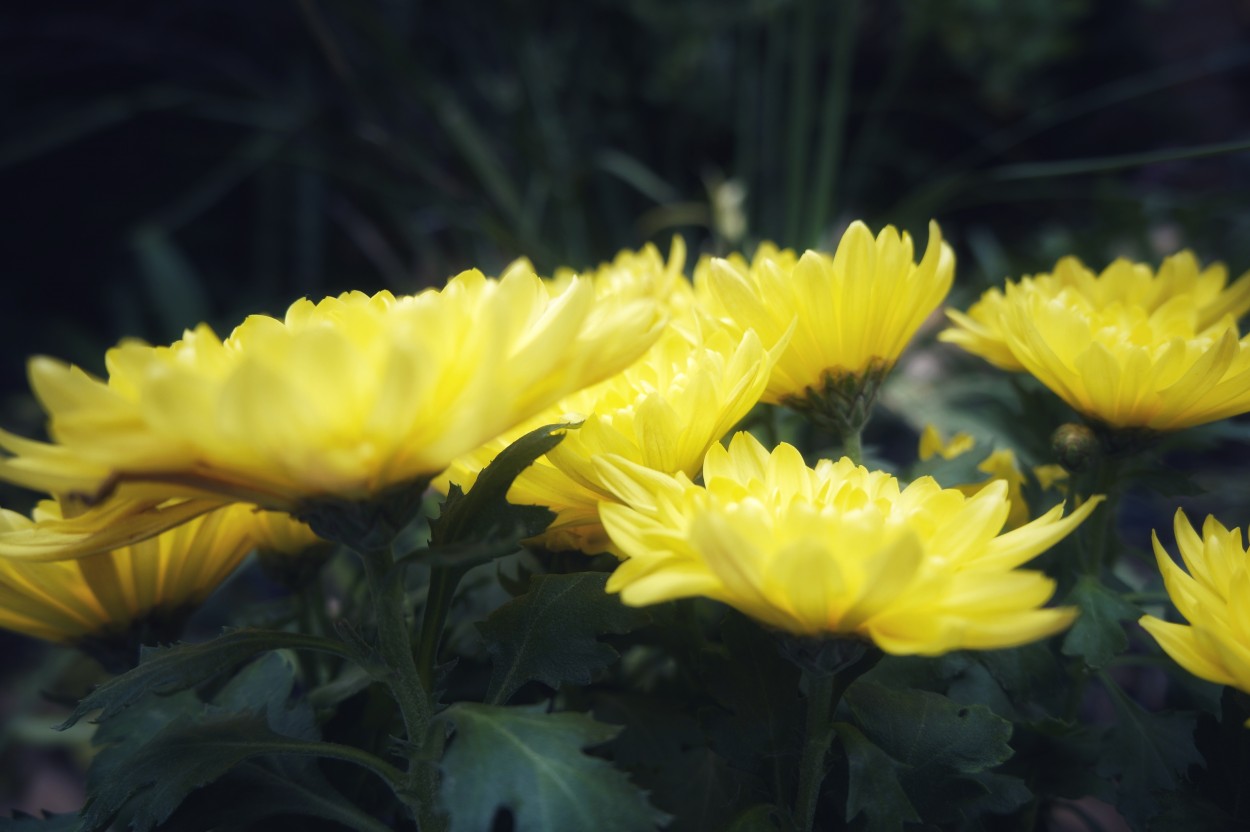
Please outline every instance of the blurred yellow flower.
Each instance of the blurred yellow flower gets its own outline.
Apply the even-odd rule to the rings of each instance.
[[[470,487],[480,470],[510,442],[534,427],[557,422],[582,422],[580,427],[567,433],[561,443],[518,476],[507,497],[513,503],[547,506],[558,515],[539,541],[552,550],[577,549],[590,553],[604,552],[609,544],[599,520],[598,504],[615,498],[602,482],[593,460],[609,452],[659,472],[696,475],[708,448],[722,437],[757,403],[763,391],[773,360],[750,329],[740,338],[706,321],[696,336],[671,327],[642,359],[613,378],[565,398],[555,407],[525,425],[458,461],[439,482]]]
[[[854,465],[849,459],[822,460],[810,469],[794,447],[783,444],[770,453],[748,433],[738,433],[727,448],[717,445],[709,450],[703,468],[704,487],[682,474],[664,475],[611,455],[595,461],[601,477],[621,502],[600,504],[603,525],[625,558],[607,584],[627,604],[639,606],[695,595],[720,600],[771,626],[805,636],[858,634],[890,653],[934,655],[958,649],[993,649],[1023,644],[1058,632],[1072,623],[1076,610],[1041,608],[1054,593],[1054,582],[1040,573],[1015,569],[1070,533],[1102,499],[1098,496],[1065,518],[1060,505],[1017,530],[1000,534],[1009,512],[1005,482],[995,482],[970,497],[924,477],[903,488],[893,476]]]
[[[918,328],[946,296],[952,281],[955,261],[951,248],[942,241],[938,224],[930,222],[927,246],[920,263],[915,263],[912,237],[888,225],[874,238],[867,226],[857,220],[846,230],[833,255],[808,250],[800,257],[764,243],[749,263],[739,256],[712,260],[696,269],[695,284],[698,301],[715,316],[740,330],[756,330],[767,350],[789,337],[789,341],[773,370],[764,398],[767,402],[797,404],[812,396],[824,396],[848,378],[877,383],[897,360]]]
[[[592,282],[599,298],[610,297],[635,299],[648,298],[663,303],[674,316],[687,312],[693,305],[693,288],[684,271],[687,252],[684,238],[674,235],[667,261],[654,244],[648,243],[638,250],[622,250],[609,262],[601,264],[593,270],[578,272],[566,267],[557,268],[552,278],[553,285],[561,289],[579,278]]]
[[[1177,663],[1194,675],[1206,680],[1250,692],[1250,580],[1250,560],[1239,528],[1228,529],[1211,516],[1206,517],[1200,538],[1182,511],[1178,509],[1174,518],[1175,535],[1185,570],[1175,563],[1154,534],[1153,545],[1167,591],[1177,609],[1189,624],[1169,622],[1146,614],[1139,623]]]
[[[1240,339],[1235,318],[1250,309],[1250,272],[1228,287],[1225,267],[1216,264],[1202,271],[1189,251],[1165,260],[1156,276],[1148,267],[1119,259],[1096,277],[1072,257],[1059,261],[1053,273],[1007,283],[1005,291],[990,290],[967,313],[948,312],[957,325],[939,336],[1007,370],[1027,370],[1083,416],[1115,428],[1142,428],[1158,431],[1175,430],[1250,411],[1250,340]]]
[[[65,642],[122,634],[143,620],[167,618],[174,623],[202,601],[238,566],[242,559],[268,535],[307,545],[317,541],[305,527],[283,514],[260,512],[246,504],[236,504],[189,520],[173,530],[115,550],[72,560],[45,562],[0,558],[0,627],[47,640]],[[8,511],[1,512],[0,523],[9,531],[60,518],[60,506],[52,500],[42,502],[31,519]]]
[[[35,358],[30,365],[31,384],[49,416],[50,445],[0,432],[0,446],[12,455],[0,461],[0,478],[31,488],[95,502],[111,493],[131,507],[145,499],[150,507],[172,498],[251,502],[266,508],[293,511],[320,500],[367,501],[398,485],[434,476],[457,458],[578,389],[618,372],[638,358],[660,334],[666,316],[653,300],[627,299],[597,301],[592,284],[578,280],[559,290],[517,267],[496,281],[471,270],[451,279],[445,288],[397,298],[385,291],[371,297],[359,292],[291,305],[283,319],[252,315],[223,342],[204,324],[168,348],[127,341],[107,353],[107,382],[49,358]]]
[[[1027,478],[1020,468],[1014,453],[1011,449],[999,449],[991,452],[977,466],[977,470],[988,475],[989,479],[980,482],[959,484],[954,486],[967,496],[972,496],[994,482],[1001,481],[1007,483],[1007,498],[1010,504],[1010,510],[1005,527],[1009,530],[1017,528],[1029,521],[1029,507],[1022,490]],[[973,450],[976,445],[975,439],[967,433],[958,433],[948,442],[944,441],[935,425],[929,424],[923,430],[920,438],[918,456],[922,462],[937,456],[949,461]]]

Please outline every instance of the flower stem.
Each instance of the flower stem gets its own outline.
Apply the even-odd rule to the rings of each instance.
[[[841,437],[843,444],[843,454],[850,459],[857,465],[862,464],[863,455],[862,444],[862,428],[856,429],[852,428],[845,431]]]
[[[826,774],[825,762],[834,736],[833,717],[836,707],[848,687],[857,679],[873,667],[881,657],[881,653],[873,648],[831,672],[809,668],[803,671],[808,685],[805,741],[800,760],[799,780],[794,813],[794,826],[801,832],[809,832],[813,829],[821,786]]]
[[[810,832],[813,827],[820,790],[825,774],[825,761],[833,735],[831,720],[834,707],[835,675],[806,673],[809,684],[806,720],[806,737],[801,756],[798,789],[794,815],[796,828],[805,832]]]
[[[387,670],[386,682],[398,706],[404,723],[407,740],[417,753],[425,750],[429,740],[429,726],[432,714],[428,690],[423,684],[414,659],[410,633],[405,618],[403,584],[395,570],[390,546],[360,551],[377,623],[378,654]],[[409,769],[404,778],[410,787],[395,792],[417,815],[422,832],[443,828],[443,822],[435,810],[435,797],[438,785],[436,767],[421,754],[410,754]]]

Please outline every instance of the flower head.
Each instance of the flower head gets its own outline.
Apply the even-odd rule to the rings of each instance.
[[[43,562],[0,557],[0,627],[58,643],[120,636],[139,624],[154,625],[154,631],[174,636],[161,623],[176,625],[189,610],[200,603],[236,568],[246,554],[268,537],[278,536],[295,547],[317,542],[306,527],[281,514],[260,512],[251,506],[240,504],[206,513],[160,535],[110,551],[73,560]],[[0,526],[7,532],[33,528],[37,523],[60,520],[61,506],[51,499],[40,504],[31,519],[9,511],[0,511]]]
[[[0,478],[32,488],[96,501],[109,494],[159,503],[172,497],[251,502],[266,508],[296,511],[318,500],[368,501],[401,484],[432,477],[461,455],[505,431],[573,391],[620,371],[644,352],[661,332],[664,315],[653,300],[596,301],[594,286],[578,280],[559,291],[522,269],[512,269],[498,281],[471,270],[452,279],[444,289],[398,298],[386,291],[372,296],[357,292],[291,306],[282,320],[260,315],[249,317],[224,342],[203,324],[168,348],[126,341],[107,354],[108,379],[103,381],[52,359],[35,358],[30,365],[31,384],[49,416],[50,445],[0,433],[0,445],[13,456],[0,461]]]
[[[541,539],[548,548],[601,552],[610,547],[599,520],[598,503],[616,498],[603,482],[593,460],[611,453],[655,471],[695,476],[709,447],[720,440],[757,403],[767,381],[772,359],[751,330],[739,337],[707,321],[695,334],[671,327],[642,359],[612,378],[565,398],[549,411],[455,463],[443,479],[468,488],[484,465],[508,444],[532,427],[555,422],[580,422],[580,427],[567,433],[562,442],[518,476],[507,498],[517,504],[543,505],[556,512],[556,517]]]
[[[704,486],[695,485],[685,474],[663,475],[616,457],[597,459],[600,474],[621,502],[600,504],[603,525],[625,558],[607,585],[629,605],[643,605],[700,594],[726,603],[771,626],[800,635],[860,634],[890,653],[934,655],[957,649],[991,649],[1022,644],[1059,632],[1074,619],[1074,609],[1042,609],[1054,592],[1054,582],[1040,573],[1016,568],[1059,541],[1086,517],[1101,498],[1094,499],[1064,518],[1061,505],[1016,530],[1000,534],[1009,513],[1005,483],[995,482],[970,497],[924,477],[903,488],[893,476],[854,465],[849,459],[823,460],[809,469],[796,449],[784,443],[770,453],[749,434],[738,433],[727,448],[711,447],[703,467]]]
[[[763,244],[750,263],[739,257],[713,260],[696,272],[696,292],[703,306],[733,327],[755,330],[768,350],[790,338],[774,368],[763,400],[776,403],[824,390],[831,380],[887,371],[895,363],[921,324],[946,296],[953,278],[954,257],[950,247],[943,243],[937,223],[930,223],[927,247],[919,263],[915,262],[912,237],[888,225],[875,238],[866,226],[857,220],[847,229],[833,255],[808,250],[801,256]]]
[[[1004,292],[990,290],[966,314],[949,312],[956,325],[939,336],[1007,370],[1026,370],[1086,417],[1114,428],[1142,428],[1154,431],[1175,430],[1250,411],[1250,341],[1239,338],[1235,318],[1250,309],[1250,272],[1228,287],[1226,269],[1218,264],[1201,271],[1192,254],[1183,252],[1165,261],[1156,275],[1146,266],[1119,259],[1096,277],[1073,257],[1061,260],[1052,273],[1008,283]]]
[[[1250,604],[1250,559],[1240,529],[1228,529],[1211,516],[1206,517],[1200,538],[1182,511],[1177,510],[1174,520],[1174,530],[1184,569],[1174,562],[1154,534],[1153,545],[1167,592],[1187,624],[1169,622],[1150,615],[1140,618],[1140,624],[1178,664],[1199,678],[1250,692]]]

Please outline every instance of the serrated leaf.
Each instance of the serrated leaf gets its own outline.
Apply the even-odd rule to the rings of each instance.
[[[848,794],[844,817],[847,822],[852,821],[862,813],[866,819],[866,827],[869,832],[892,832],[903,829],[905,824],[921,821],[899,781],[899,772],[906,767],[891,757],[870,741],[854,726],[848,723],[840,722],[833,725],[848,765]]]
[[[576,573],[562,575],[542,575],[531,578],[529,591],[500,607],[477,626],[486,641],[493,665],[487,700],[493,702],[505,702],[523,684],[534,679],[556,689],[562,683],[588,684],[596,672],[610,666],[619,656],[611,646],[597,640],[600,635],[626,633],[646,622],[646,612],[624,606],[617,597],[604,591],[608,576],[602,573]]]
[[[1127,620],[1135,620],[1141,616],[1141,610],[1101,584],[1095,577],[1082,576],[1064,601],[1065,605],[1074,605],[1080,607],[1080,614],[1065,637],[1061,649],[1065,655],[1082,658],[1091,668],[1102,668],[1127,648],[1128,639],[1121,622]]]
[[[430,522],[430,554],[435,556],[440,548],[469,543],[497,541],[502,538],[518,540],[541,533],[554,516],[547,508],[535,506],[518,506],[507,502],[506,496],[515,478],[537,459],[555,447],[575,424],[563,423],[543,426],[526,434],[501,451],[480,473],[470,491],[466,493],[457,485],[452,485],[438,517]]]
[[[980,781],[979,775],[1007,761],[1014,753],[1008,744],[1013,725],[982,705],[961,705],[940,694],[926,691],[892,689],[861,679],[848,689],[844,698],[865,738],[898,763],[897,778],[915,811],[927,822],[942,822],[972,811],[986,795],[986,788]]]
[[[106,721],[149,694],[166,695],[195,687],[231,670],[261,653],[284,648],[308,648],[315,640],[298,633],[248,629],[227,632],[208,642],[145,650],[137,667],[104,683],[82,700],[60,728],[69,728],[93,711],[100,711],[96,721]]]
[[[1195,745],[1196,714],[1171,712],[1149,713],[1131,700],[1113,682],[1106,684],[1117,714],[1117,721],[1108,734],[1108,740],[1096,769],[1100,775],[1118,778],[1117,807],[1138,828],[1144,828],[1148,819],[1159,813],[1161,807],[1155,795],[1175,788],[1190,766],[1200,764],[1202,758]]]
[[[438,718],[454,725],[455,731],[440,766],[442,774],[441,801],[450,821],[450,832],[479,832],[490,828],[499,810],[510,811],[516,832],[545,832],[558,829],[630,832],[653,829],[667,817],[650,805],[645,795],[608,761],[584,754],[584,750],[605,743],[617,734],[618,729],[577,713],[544,713],[541,707],[502,707],[472,703],[459,703],[446,709]]]
[[[1114,786],[1106,779],[1095,774],[1095,764],[1105,745],[1105,727],[1093,726],[1047,717],[1034,721],[1017,723],[1012,742],[1017,754],[1004,768],[1030,782],[1039,794],[1074,799],[1090,796],[1105,801],[1114,801]]]

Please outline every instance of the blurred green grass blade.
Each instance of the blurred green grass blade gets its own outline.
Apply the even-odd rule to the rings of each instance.
[[[594,166],[616,177],[656,203],[662,205],[679,201],[681,197],[676,189],[639,160],[615,149],[610,148],[599,151],[594,157]]]
[[[162,335],[174,337],[203,319],[208,309],[208,298],[202,282],[191,263],[165,229],[151,224],[139,226],[131,235],[131,244],[138,262],[139,270]]]
[[[1100,173],[1147,166],[1155,164],[1250,151],[1250,137],[1233,141],[1128,154],[1049,162],[1027,163],[1002,166],[989,171],[990,178],[1000,181],[1058,177]]]
[[[833,52],[825,85],[825,96],[814,176],[809,182],[811,198],[806,237],[810,245],[817,246],[827,230],[831,210],[839,186],[841,165],[846,139],[846,118],[850,94],[850,83],[856,42],[855,35],[858,28],[858,0],[838,0],[833,34]]]
[[[103,97],[62,113],[29,131],[18,135],[0,144],[0,169],[26,162],[125,122],[147,111],[178,107],[192,98],[193,93],[178,88],[161,85],[122,94]],[[14,125],[10,122],[6,127],[11,131]]]
[[[786,143],[785,172],[786,211],[785,220],[785,244],[805,247],[812,242],[803,236],[807,225],[803,220],[802,213],[807,202],[806,197],[811,186],[809,163],[814,96],[813,83],[815,72],[816,10],[815,0],[801,0],[793,21],[789,107]]]

